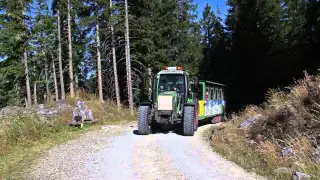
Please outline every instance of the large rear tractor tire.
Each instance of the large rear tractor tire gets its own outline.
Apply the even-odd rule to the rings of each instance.
[[[195,111],[194,107],[190,106],[186,106],[184,107],[183,118],[183,134],[186,136],[192,136],[194,135],[195,127],[194,120],[195,122]]]
[[[147,135],[151,133],[151,128],[150,130],[148,119],[149,119],[150,111],[151,111],[149,106],[141,106],[139,107],[138,116],[138,130],[140,135]]]

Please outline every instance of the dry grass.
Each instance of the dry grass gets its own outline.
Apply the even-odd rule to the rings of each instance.
[[[234,161],[249,170],[256,172],[272,179],[292,179],[291,174],[287,175],[277,176],[274,170],[281,167],[291,167],[292,163],[297,162],[304,165],[303,171],[316,179],[320,179],[320,165],[315,162],[312,157],[314,153],[319,146],[320,122],[320,76],[313,77],[306,74],[305,78],[297,82],[294,86],[290,87],[290,92],[270,91],[268,101],[261,107],[253,106],[249,106],[240,113],[232,115],[232,121],[228,122],[223,130],[219,131],[212,136],[212,143],[215,150],[223,155],[228,159]],[[255,116],[256,121],[253,125],[247,128],[240,128],[240,124],[247,119]],[[282,150],[286,147],[292,148],[294,155],[288,157],[283,155]]]
[[[128,110],[124,108],[118,109],[114,103],[108,101],[103,103],[97,101],[95,96],[87,94],[81,94],[79,98],[72,99],[68,98],[68,103],[74,107],[78,99],[85,100],[85,105],[92,111],[95,119],[98,119],[98,123],[93,125],[85,125],[83,129],[68,127],[67,124],[72,118],[72,111],[61,112],[53,122],[47,123],[41,121],[34,115],[22,115],[12,118],[4,119],[0,121],[0,179],[8,179],[15,174],[25,166],[33,159],[37,157],[43,151],[55,145],[66,141],[76,137],[85,132],[99,128],[100,125],[111,124],[125,124],[136,119],[136,115],[131,116]]]

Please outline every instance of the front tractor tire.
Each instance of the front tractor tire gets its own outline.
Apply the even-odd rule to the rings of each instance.
[[[151,130],[149,124],[149,119],[150,111],[151,111],[149,106],[141,106],[139,107],[138,116],[138,131],[140,135],[147,135],[151,133]]]
[[[193,136],[195,131],[195,108],[192,106],[186,106],[184,107],[183,118],[183,134],[186,136]]]

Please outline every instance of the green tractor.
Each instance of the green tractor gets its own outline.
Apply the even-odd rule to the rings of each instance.
[[[183,131],[184,136],[193,136],[198,127],[198,102],[197,98],[199,82],[198,78],[194,76],[194,80],[191,84],[189,77],[189,74],[182,69],[179,65],[178,67],[166,67],[155,75],[153,78],[152,88],[151,93],[151,97],[149,102],[140,103],[138,115],[138,130],[140,135],[147,135],[151,133],[160,126],[167,125],[181,124]]]

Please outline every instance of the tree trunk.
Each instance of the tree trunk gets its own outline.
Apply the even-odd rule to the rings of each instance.
[[[32,105],[31,95],[30,84],[29,79],[28,64],[27,49],[25,46],[24,51],[24,59],[23,57],[25,72],[25,78],[26,90],[27,96],[27,100],[26,104],[28,108],[29,107]],[[25,45],[26,47],[26,42]]]
[[[75,77],[75,88],[76,96],[78,99],[79,95],[79,83],[78,74],[76,73],[74,77]]]
[[[45,78],[46,92],[46,103],[49,103],[51,94],[50,91],[49,87],[48,72],[48,62],[46,56],[45,59]]]
[[[102,84],[102,80],[101,63],[100,49],[100,45],[99,28],[98,13],[98,9],[97,10],[97,14],[96,31],[96,41],[97,45],[96,49],[97,53],[97,63],[98,79],[98,85],[99,99],[102,103],[103,101],[103,97]],[[98,8],[97,4],[97,2],[95,2],[96,8]]]
[[[62,59],[62,54],[61,50],[62,52],[61,45],[61,34],[60,30],[61,32],[60,17],[60,10],[57,11],[58,17],[58,53],[59,69],[60,82],[61,94],[61,99],[65,99],[65,93],[64,80],[63,76]]]
[[[33,92],[34,96],[34,105],[38,106],[36,105],[38,105],[37,102],[37,85],[35,81],[33,86],[34,88],[34,94]]]
[[[55,67],[54,60],[52,57],[52,61],[53,75],[54,80],[55,94],[55,100],[58,101],[59,99],[58,89],[58,85],[57,80]]]
[[[111,26],[111,37],[112,43],[111,41],[112,47],[113,64],[114,76],[115,89],[117,105],[118,109],[120,109],[121,108],[120,97],[119,84],[118,80],[117,67],[116,55],[115,51],[114,38],[114,29],[112,23]],[[112,0],[110,0],[110,9],[112,9]],[[113,13],[113,11],[111,14],[112,17]]]
[[[126,29],[125,33],[126,45],[125,51],[126,49],[126,64],[127,76],[127,80],[128,96],[129,104],[131,115],[133,115],[133,104],[132,87],[131,69],[130,48],[129,33],[128,13],[128,9],[127,0],[125,0],[125,25]]]
[[[149,97],[152,97],[152,78],[153,80],[151,69],[149,66],[148,71],[148,75],[149,79],[148,84],[148,93]]]
[[[74,82],[73,71],[72,54],[72,47],[71,30],[71,23],[70,6],[70,0],[67,0],[67,15],[68,33],[68,37],[69,47],[68,45],[69,51],[69,75],[70,93],[70,97],[73,98],[74,96]]]

